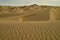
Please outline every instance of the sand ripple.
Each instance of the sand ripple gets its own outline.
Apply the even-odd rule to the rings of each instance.
[[[49,23],[5,23],[7,24],[3,23],[0,23],[0,40],[60,40],[60,24],[58,23],[53,23],[55,24],[51,23],[53,24]]]

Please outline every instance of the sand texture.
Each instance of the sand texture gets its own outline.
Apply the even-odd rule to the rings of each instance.
[[[51,23],[47,22],[23,22],[21,23],[0,23],[0,40],[60,40],[60,22]]]

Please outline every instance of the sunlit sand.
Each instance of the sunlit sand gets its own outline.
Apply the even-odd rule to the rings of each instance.
[[[1,9],[0,12],[0,40],[60,40],[60,7],[48,6],[40,6],[35,4],[33,5],[28,6],[16,7],[8,7],[10,6],[6,7],[4,6],[0,8]]]

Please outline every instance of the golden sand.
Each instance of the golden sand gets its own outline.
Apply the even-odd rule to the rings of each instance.
[[[22,23],[0,23],[0,40],[60,40],[60,22],[53,23],[45,22],[24,22]]]

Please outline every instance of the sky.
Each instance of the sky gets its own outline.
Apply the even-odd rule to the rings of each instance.
[[[15,6],[19,6],[28,5],[34,4],[43,5],[49,5],[56,6],[60,6],[60,0],[0,0],[0,6],[3,5]]]

